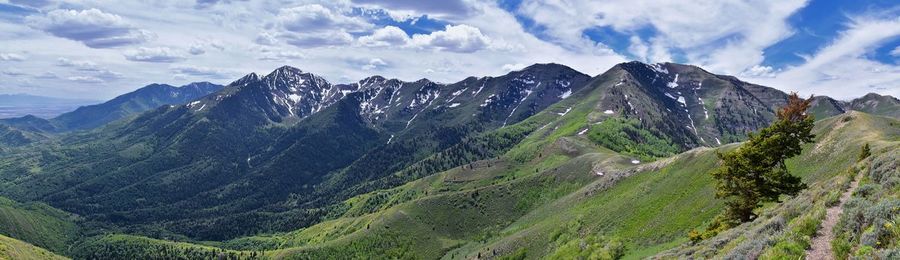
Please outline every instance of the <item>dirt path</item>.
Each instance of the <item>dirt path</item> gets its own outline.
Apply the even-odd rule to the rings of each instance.
[[[826,210],[826,217],[817,233],[817,236],[812,239],[811,243],[811,247],[806,253],[806,259],[835,259],[831,247],[831,243],[834,238],[833,229],[841,215],[844,203],[849,199],[853,191],[857,188],[863,172],[860,172],[851,183],[849,188],[841,195],[839,204],[835,206],[831,207]]]

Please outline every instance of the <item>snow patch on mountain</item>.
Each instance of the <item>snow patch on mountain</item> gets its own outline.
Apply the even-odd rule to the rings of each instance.
[[[492,94],[488,96],[480,106],[481,107],[485,107],[491,104],[496,96],[495,94]]]
[[[302,98],[300,95],[294,94],[290,94],[289,93],[288,98],[295,103],[299,102]]]
[[[667,86],[670,88],[677,88],[679,86],[677,82],[678,80],[679,74],[676,73],[674,79],[670,82],[667,83]]]
[[[571,96],[572,94],[572,93],[571,89],[568,90],[562,93],[559,97],[561,99],[565,99]]]
[[[658,73],[663,74],[669,74],[668,70],[662,65],[664,64],[657,63],[655,64],[650,64],[648,65],[650,68]]]

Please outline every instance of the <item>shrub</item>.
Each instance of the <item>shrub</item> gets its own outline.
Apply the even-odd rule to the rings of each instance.
[[[835,237],[831,244],[834,255],[836,259],[846,259],[851,250],[853,246],[846,235],[847,234],[842,234]]]

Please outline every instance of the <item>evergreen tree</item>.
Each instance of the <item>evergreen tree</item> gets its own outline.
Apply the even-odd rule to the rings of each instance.
[[[723,164],[712,173],[717,182],[717,198],[723,198],[727,207],[724,217],[727,225],[731,226],[738,223],[752,220],[757,216],[752,212],[764,202],[778,201],[780,195],[795,195],[805,187],[800,178],[790,174],[785,164],[785,160],[800,154],[802,150],[802,144],[813,142],[814,136],[811,132],[813,125],[813,117],[805,112],[810,106],[811,99],[803,99],[792,93],[789,97],[788,104],[777,112],[777,118],[772,125],[755,133],[749,134],[749,140],[738,149],[718,155]]]
[[[861,161],[871,155],[871,152],[870,147],[868,143],[866,143],[861,149],[860,155],[859,156],[858,161]]]

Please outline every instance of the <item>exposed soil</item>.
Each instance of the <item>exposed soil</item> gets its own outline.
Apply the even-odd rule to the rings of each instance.
[[[811,243],[811,247],[806,253],[806,259],[835,259],[831,247],[831,243],[834,238],[833,229],[837,222],[843,210],[844,203],[849,199],[853,192],[858,186],[862,173],[861,171],[860,173],[851,183],[849,188],[841,195],[839,204],[827,209],[825,220],[821,223],[821,227],[817,233],[817,236],[812,239]]]

